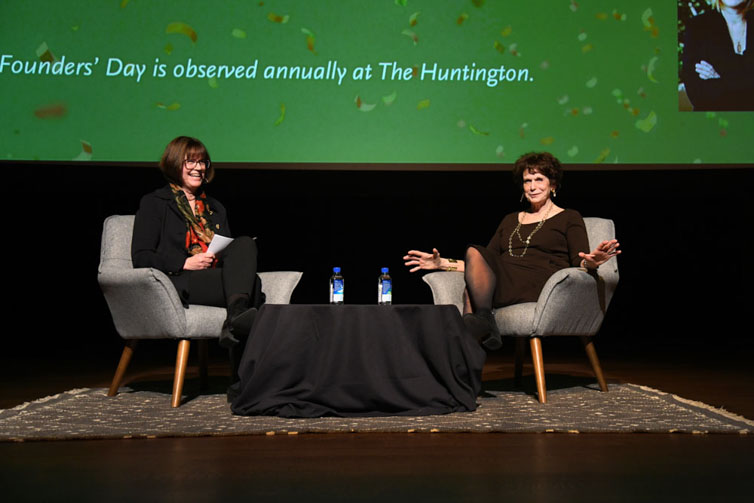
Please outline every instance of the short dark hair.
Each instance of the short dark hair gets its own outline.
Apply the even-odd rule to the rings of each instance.
[[[210,156],[204,144],[199,140],[195,138],[184,136],[179,136],[171,141],[166,147],[159,164],[160,169],[167,180],[178,185],[182,185],[182,176],[183,164],[185,160],[205,160],[210,162],[205,172],[205,181],[210,182],[214,177],[214,167],[212,166]]]
[[[519,157],[514,164],[513,174],[514,184],[521,188],[523,187],[523,177],[526,172],[538,172],[547,177],[550,181],[551,186],[555,189],[560,189],[563,172],[560,161],[550,153],[546,152],[530,152]]]

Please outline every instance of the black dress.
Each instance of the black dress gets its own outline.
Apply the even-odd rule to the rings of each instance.
[[[509,238],[514,231],[518,221],[518,213],[508,214],[502,221],[489,243],[487,247],[473,245],[480,252],[496,275],[496,289],[493,300],[493,307],[500,307],[527,302],[536,302],[544,285],[551,275],[558,270],[579,265],[581,261],[578,252],[589,252],[589,243],[583,219],[577,211],[568,209],[548,218],[540,229],[532,237],[531,242],[523,257],[519,256],[524,252],[525,244],[515,235],[511,241],[514,257],[509,252]],[[537,223],[521,225],[519,232],[524,241],[536,227]]]
[[[754,111],[754,24],[754,11],[748,12],[746,16],[747,24],[746,49],[742,55],[736,54],[726,23],[722,15],[715,10],[692,18],[687,23],[684,43],[682,76],[686,91],[695,111]],[[702,80],[695,70],[695,65],[703,60],[712,65],[721,78]]]

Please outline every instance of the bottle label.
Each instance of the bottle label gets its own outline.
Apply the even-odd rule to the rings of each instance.
[[[382,283],[382,295],[391,295],[392,293],[392,282],[389,280],[384,280],[380,283]]]
[[[381,280],[380,303],[392,302],[392,280]]]
[[[333,291],[332,294],[332,301],[335,303],[344,302],[344,279],[333,279],[332,284]]]

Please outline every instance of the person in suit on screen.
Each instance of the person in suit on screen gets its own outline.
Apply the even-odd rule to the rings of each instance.
[[[754,110],[754,28],[750,31],[747,26],[754,19],[753,0],[712,0],[714,9],[694,17],[686,23],[682,63],[682,78],[685,89],[695,111],[741,111]]]

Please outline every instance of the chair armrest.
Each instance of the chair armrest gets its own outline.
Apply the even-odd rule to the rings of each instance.
[[[535,308],[532,335],[594,335],[599,329],[604,318],[605,294],[602,279],[579,268],[568,268],[557,271],[549,278],[540,294]],[[463,272],[442,272],[426,273],[422,279],[431,287],[434,304],[446,304],[455,305],[461,313],[463,309],[463,294],[465,287]]]
[[[463,310],[463,294],[465,289],[464,272],[441,271],[425,274],[421,279],[428,284],[431,289],[433,296],[433,301],[435,305],[455,305],[462,314]]]
[[[604,317],[604,285],[599,276],[593,275],[580,268],[568,268],[557,271],[548,279],[538,299],[534,313],[533,334],[542,336],[553,335],[594,335],[598,331]]]
[[[260,272],[258,274],[262,282],[262,290],[265,294],[267,304],[289,304],[293,292],[302,277],[303,272],[293,271],[276,271],[272,272]]]
[[[98,274],[98,281],[111,312],[116,330],[124,338],[155,338],[178,337],[186,333],[186,320],[183,306],[176,290],[169,278],[161,271],[151,268],[141,268],[133,269],[127,268],[101,267]]]

